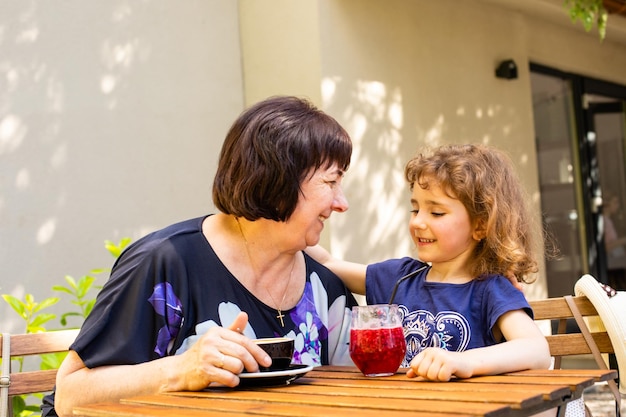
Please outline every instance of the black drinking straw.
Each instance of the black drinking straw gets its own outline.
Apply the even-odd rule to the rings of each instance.
[[[388,304],[392,304],[398,289],[399,284],[405,280],[413,277],[428,267],[428,265],[424,265],[418,269],[398,279],[395,284]]]

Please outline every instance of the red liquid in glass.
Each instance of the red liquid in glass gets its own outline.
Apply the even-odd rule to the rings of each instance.
[[[366,329],[352,329],[350,335],[350,355],[355,364],[365,376],[386,376],[394,374],[398,369],[404,358],[406,350],[406,345],[402,327],[394,328]]]

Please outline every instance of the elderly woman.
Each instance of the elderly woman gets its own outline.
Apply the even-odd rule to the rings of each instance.
[[[348,134],[335,120],[304,100],[293,97],[272,97],[245,110],[229,130],[222,148],[213,188],[213,199],[219,213],[172,225],[138,240],[121,255],[58,373],[55,393],[44,400],[43,415],[70,415],[75,406],[149,393],[202,389],[212,384],[236,386],[242,371],[255,372],[272,361],[251,339],[263,337],[286,336],[295,339],[294,363],[317,365],[328,364],[351,364],[348,349],[349,309],[357,302],[337,277],[303,252],[304,248],[318,243],[325,221],[334,212],[344,212],[349,208],[340,183],[349,164],[352,148]]]

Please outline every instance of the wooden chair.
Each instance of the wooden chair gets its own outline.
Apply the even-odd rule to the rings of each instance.
[[[530,305],[534,312],[536,321],[548,320],[558,322],[557,333],[546,336],[552,355],[555,359],[554,368],[560,370],[562,357],[567,356],[592,354],[599,369],[608,369],[603,355],[616,353],[608,333],[604,329],[591,331],[585,320],[600,320],[598,312],[587,296],[566,296],[561,297],[529,301]],[[616,402],[616,416],[620,416],[621,398],[617,385],[614,380],[607,381]],[[566,332],[568,319],[575,322],[579,330]]]
[[[52,391],[54,387],[57,371],[56,369],[19,372],[11,370],[11,357],[28,356],[67,351],[78,334],[78,329],[72,330],[51,331],[47,332],[11,335],[4,332],[0,338],[0,343],[2,347],[2,373],[0,379],[0,396],[1,402],[0,417],[12,416],[12,405],[11,396]]]

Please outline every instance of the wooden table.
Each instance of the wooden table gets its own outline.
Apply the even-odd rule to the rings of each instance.
[[[581,396],[584,389],[599,381],[616,378],[618,373],[613,370],[549,370],[525,371],[502,375],[478,377],[448,382],[434,382],[406,378],[403,370],[390,377],[365,377],[354,367],[323,366],[315,368],[289,385],[277,387],[235,388],[213,388],[198,392],[180,392],[142,396],[124,399],[117,403],[105,403],[78,407],[73,411],[76,417],[151,416],[218,416],[234,417],[247,415],[296,416],[351,416],[355,417],[420,416],[440,417],[447,416],[527,416],[562,405]]]

